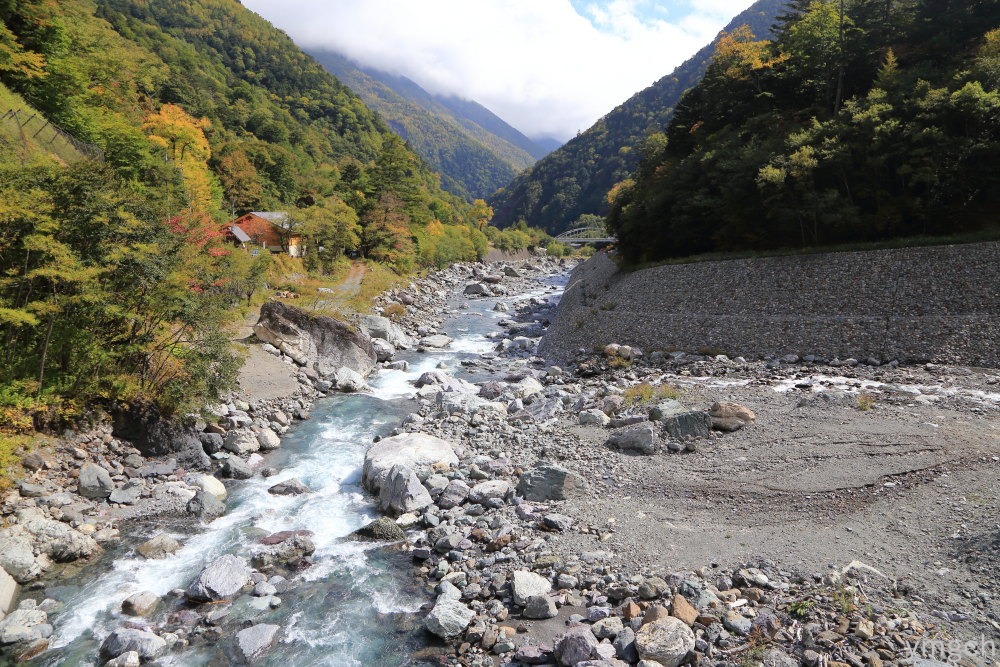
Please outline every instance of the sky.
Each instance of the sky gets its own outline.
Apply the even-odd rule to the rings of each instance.
[[[748,7],[753,0],[242,0],[243,4],[288,33],[303,49],[327,48],[341,52],[364,65],[406,76],[431,92],[476,100],[531,138],[552,137],[565,141],[588,127],[625,100],[667,74],[711,40],[737,14]]]

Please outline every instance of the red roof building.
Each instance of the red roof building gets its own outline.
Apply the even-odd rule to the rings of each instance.
[[[229,223],[229,233],[231,237],[238,245],[263,247],[274,253],[285,252],[294,257],[302,257],[303,251],[301,235],[290,231],[288,212],[250,212],[234,220]]]

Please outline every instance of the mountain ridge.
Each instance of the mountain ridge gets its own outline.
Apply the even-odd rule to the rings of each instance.
[[[467,199],[484,198],[509,181],[520,171],[530,166],[547,151],[478,102],[454,96],[437,95],[426,90],[409,78],[363,65],[336,51],[324,49],[308,51],[318,62],[357,94],[412,146],[430,166],[441,174],[443,186],[451,192]]]
[[[514,178],[508,185],[494,193],[487,200],[494,210],[494,224],[505,228],[521,220],[554,234],[570,228],[581,215],[604,215],[607,211],[606,196],[613,186],[629,176],[638,164],[641,143],[649,133],[662,130],[668,122],[675,106],[685,91],[697,83],[706,70],[717,38],[668,74],[608,112],[592,126]],[[768,30],[785,4],[784,0],[759,0],[732,20],[723,31],[730,31],[746,23],[759,35]]]

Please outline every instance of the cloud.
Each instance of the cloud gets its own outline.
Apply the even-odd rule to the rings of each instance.
[[[671,3],[643,0],[579,1],[580,12],[567,0],[245,0],[243,4],[290,34],[303,48],[333,48],[366,65],[407,76],[432,92],[459,96],[480,102],[529,136],[554,136],[563,140],[586,128],[630,96],[665,75],[707,43],[735,15],[747,7],[750,0],[675,0]]]

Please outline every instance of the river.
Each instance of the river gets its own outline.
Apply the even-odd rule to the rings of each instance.
[[[185,588],[210,561],[224,554],[246,555],[259,537],[275,531],[305,529],[315,533],[314,564],[293,580],[291,588],[280,594],[281,606],[263,611],[252,607],[262,599],[242,595],[230,607],[226,625],[243,620],[281,625],[281,640],[260,665],[386,666],[423,664],[415,655],[430,642],[416,611],[431,598],[418,586],[409,557],[380,545],[349,540],[344,537],[378,516],[372,498],[360,487],[360,471],[367,448],[376,436],[388,434],[415,407],[413,379],[443,363],[451,374],[475,382],[491,378],[480,368],[461,365],[491,351],[496,343],[487,337],[508,314],[491,310],[498,300],[512,303],[533,296],[557,297],[566,276],[552,275],[544,288],[514,297],[472,300],[445,323],[444,330],[455,339],[449,348],[426,353],[404,352],[396,356],[411,363],[408,372],[382,370],[371,379],[372,393],[330,396],[315,403],[310,420],[299,424],[283,437],[281,449],[271,454],[268,463],[281,471],[275,476],[228,484],[227,514],[204,527],[182,519],[162,526],[184,545],[174,556],[161,560],[147,560],[134,554],[133,547],[159,530],[127,535],[118,548],[109,551],[101,562],[45,592],[65,605],[49,617],[55,629],[49,650],[31,664],[47,666],[96,665],[100,640],[129,619],[119,613],[120,602],[133,593],[147,590],[165,597],[159,612],[184,608],[180,599],[170,596],[173,589]],[[216,641],[195,639],[190,646],[169,651],[157,664],[187,666],[237,663],[232,641],[228,636]],[[266,493],[269,486],[295,476],[314,491],[303,496],[277,496]],[[466,302],[455,297],[454,308]]]

